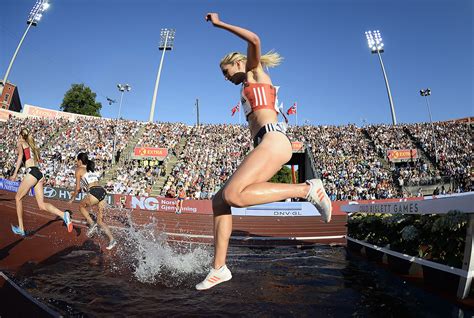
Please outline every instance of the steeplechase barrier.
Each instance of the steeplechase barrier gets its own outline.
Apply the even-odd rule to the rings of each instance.
[[[467,297],[470,291],[474,270],[474,255],[473,251],[474,243],[473,237],[474,231],[474,192],[467,192],[458,194],[427,197],[421,200],[379,203],[375,201],[371,203],[359,204],[355,202],[342,206],[342,211],[349,213],[353,213],[357,212],[366,213],[401,214],[446,214],[453,211],[469,214],[469,220],[466,232],[466,236],[462,269],[448,266],[417,257],[412,256],[400,253],[346,236],[347,240],[351,241],[387,254],[416,263],[460,276],[460,279],[457,292],[457,297],[463,299]]]

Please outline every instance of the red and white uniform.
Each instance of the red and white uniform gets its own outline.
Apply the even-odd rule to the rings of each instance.
[[[243,107],[245,115],[248,117],[252,112],[262,109],[272,109],[278,114],[279,112],[277,95],[279,87],[270,84],[256,83],[251,83],[246,82],[242,85],[241,94],[241,103]]]

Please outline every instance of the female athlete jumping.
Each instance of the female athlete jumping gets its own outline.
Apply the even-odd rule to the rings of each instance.
[[[242,104],[249,126],[254,148],[243,161],[221,190],[217,192],[212,202],[214,219],[214,264],[206,278],[195,287],[199,290],[208,289],[220,283],[230,280],[232,276],[230,271],[225,264],[229,241],[232,230],[232,222],[231,207],[244,207],[283,200],[290,198],[304,198],[311,202],[317,208],[325,222],[330,222],[332,209],[330,200],[325,191],[321,179],[313,179],[300,184],[279,184],[266,182],[274,175],[292,158],[292,146],[286,134],[286,123],[278,123],[277,88],[273,85],[269,75],[264,71],[264,67],[274,67],[280,64],[282,59],[279,54],[271,52],[261,56],[261,46],[259,37],[251,31],[221,21],[217,13],[208,13],[205,21],[210,21],[214,26],[231,32],[247,42],[247,56],[236,51],[226,55],[220,62],[220,67],[225,79],[236,85],[242,84],[241,93]]]

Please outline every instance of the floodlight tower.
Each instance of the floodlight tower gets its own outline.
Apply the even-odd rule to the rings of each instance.
[[[156,103],[156,99],[160,78],[163,63],[166,50],[172,50],[174,43],[175,33],[175,29],[171,29],[163,28],[160,33],[161,39],[159,49],[163,51],[155,84],[150,113],[149,118],[149,122],[153,122],[155,105]]]
[[[32,26],[36,26],[41,19],[44,11],[48,9],[50,5],[48,0],[38,0],[35,4],[30,12],[27,21],[28,26],[21,39],[16,49],[1,83],[0,84],[0,95],[2,92],[4,87],[7,82],[10,71],[18,53],[21,46],[27,34]]]
[[[125,91],[128,92],[131,90],[131,86],[128,84],[117,84],[117,87],[121,93],[121,96],[119,106],[119,110],[117,119],[119,119],[121,114],[121,109],[123,98],[123,96]]]
[[[115,156],[116,142],[116,138],[118,126],[118,121],[120,117],[121,113],[122,102],[123,100],[124,92],[128,92],[131,90],[131,86],[128,84],[117,84],[117,87],[120,92],[121,92],[121,96],[119,104],[119,108],[118,115],[116,121],[116,125],[114,131],[113,153],[114,158]]]
[[[389,84],[384,66],[381,55],[384,52],[382,38],[379,30],[374,31],[366,31],[365,33],[368,43],[368,45],[371,50],[372,54],[377,54],[379,58],[380,63],[384,78],[388,96],[391,110],[392,122],[393,126],[397,124],[397,122],[393,102]]]
[[[424,96],[425,98],[428,110],[429,116],[432,132],[432,139],[434,147],[435,153],[435,158],[436,164],[438,161],[438,154],[436,140],[435,132],[432,120],[432,118],[429,101],[427,97],[431,95],[431,91],[430,88],[426,88],[428,89],[422,89],[419,91],[421,96]]]

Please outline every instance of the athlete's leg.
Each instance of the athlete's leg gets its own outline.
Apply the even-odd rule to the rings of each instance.
[[[217,269],[226,264],[226,256],[228,248],[230,238],[232,230],[232,222],[231,207],[224,201],[222,197],[222,193],[224,188],[221,188],[214,197],[212,201],[212,205],[214,217],[214,262],[213,267]]]
[[[94,223],[93,221],[87,208],[93,205],[91,201],[90,202],[91,195],[87,195],[86,197],[81,200],[79,204],[79,208],[81,213],[84,217],[89,225],[93,225]]]
[[[23,198],[34,185],[37,181],[35,177],[29,174],[26,174],[21,182],[18,190],[15,196],[17,214],[19,227],[23,232],[24,230],[23,219],[23,215],[22,200]]]
[[[106,204],[105,200],[98,202],[97,198],[90,196],[92,198],[90,199],[92,203],[98,204],[98,208],[97,223],[104,231],[108,237],[110,242],[111,242],[115,239],[114,238],[109,228],[103,221],[103,215],[105,208],[105,204]]]
[[[43,185],[44,179],[42,178],[35,186],[34,188],[35,192],[35,196],[39,209],[43,211],[47,211],[58,216],[62,218],[64,218],[64,212],[60,210],[51,204],[49,203],[45,203],[44,200],[43,189]]]
[[[247,156],[227,183],[223,192],[223,199],[228,205],[236,207],[242,207],[278,201],[290,198],[305,198],[311,186],[305,183],[295,184],[287,184],[271,183],[267,181],[279,171],[283,165],[291,159],[292,153],[291,145],[286,136],[278,132],[268,132],[264,137],[261,143]]]

